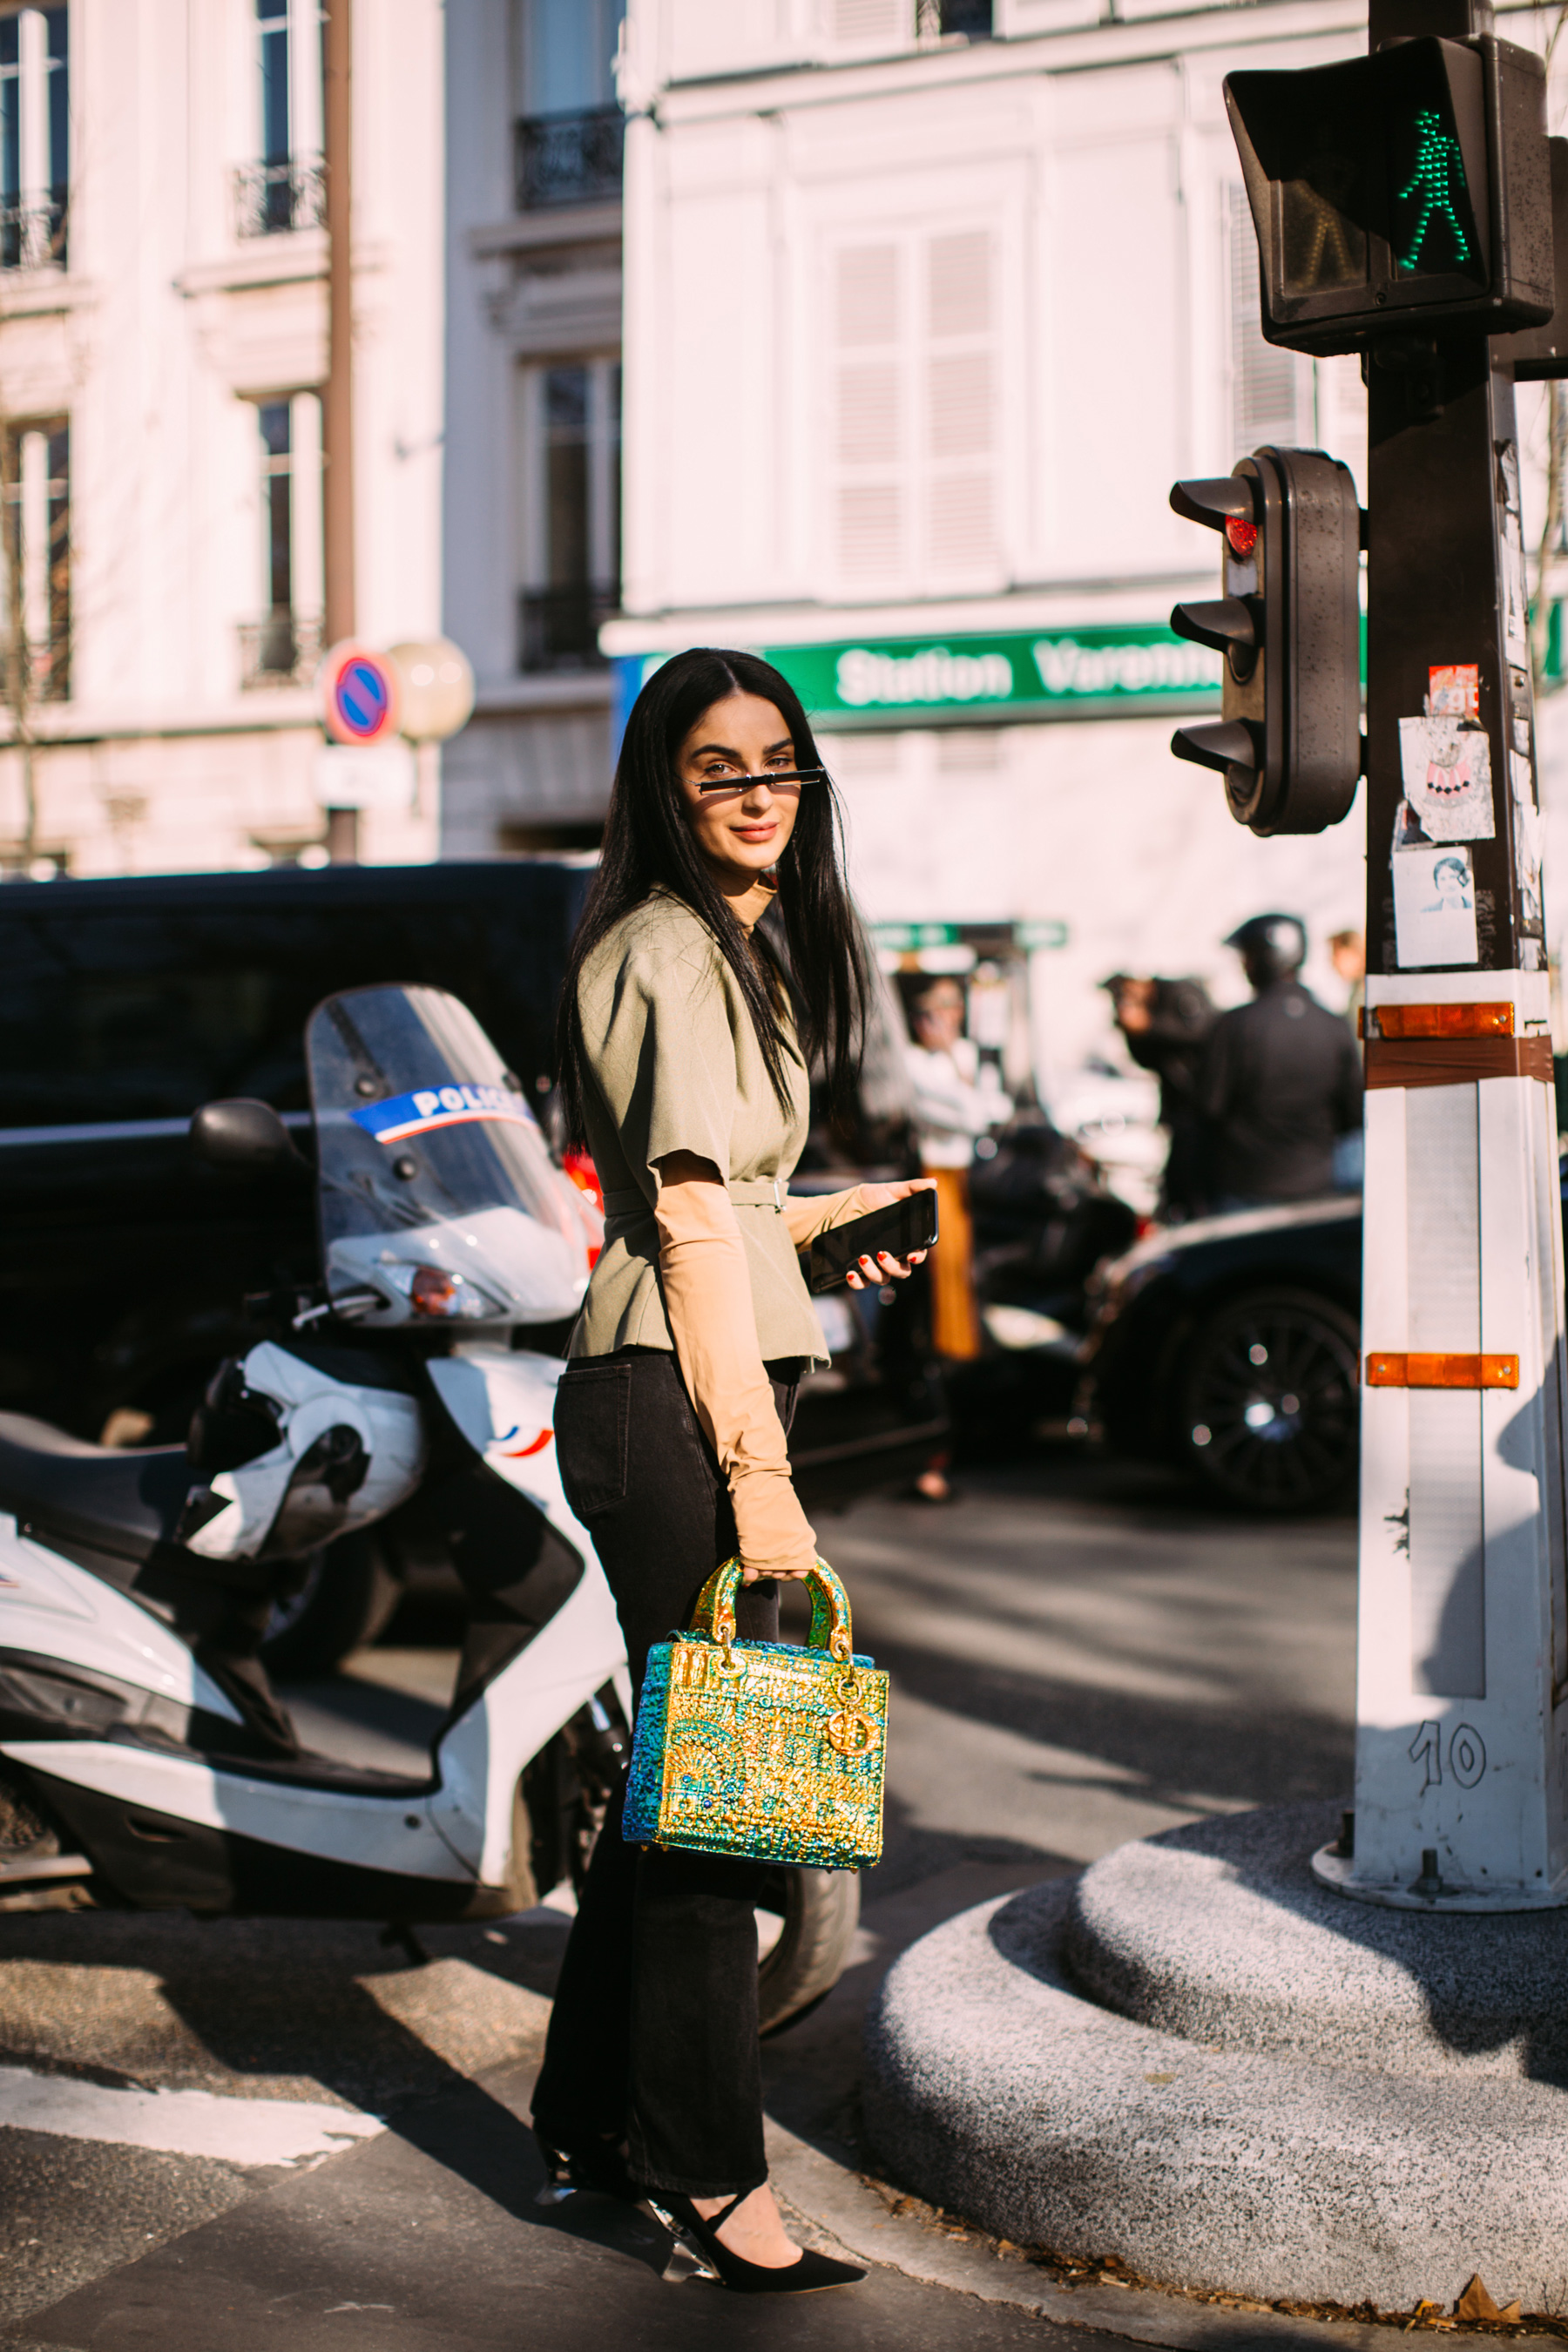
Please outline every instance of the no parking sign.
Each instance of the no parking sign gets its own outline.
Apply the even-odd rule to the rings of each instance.
[[[388,741],[397,733],[399,712],[399,676],[395,666],[387,656],[352,640],[342,640],[329,650],[323,659],[319,676],[324,725],[329,736],[337,743],[364,747]]]

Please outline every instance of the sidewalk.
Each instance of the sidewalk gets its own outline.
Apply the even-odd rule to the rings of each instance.
[[[1492,2326],[1474,2331],[1435,2311],[1420,2329],[1348,2316],[1304,2316],[1236,2299],[1213,2300],[1131,2284],[1098,2263],[1056,2263],[1030,2253],[900,2191],[887,2181],[860,2142],[853,2086],[863,2011],[888,1968],[926,1928],[1005,1891],[1017,1891],[1003,1868],[967,1865],[924,1883],[902,1899],[868,1907],[862,1958],[815,2014],[763,2050],[768,2155],[774,2192],[800,2225],[795,2233],[823,2250],[891,2267],[914,2280],[1016,2307],[1062,2327],[1185,2352],[1387,2352],[1403,2333],[1442,2333],[1444,2344],[1474,2351],[1504,2336],[1536,2345],[1557,2344],[1568,2331]]]

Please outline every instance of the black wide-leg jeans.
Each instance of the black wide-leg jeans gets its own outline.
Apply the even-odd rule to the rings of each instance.
[[[617,1795],[595,1848],[564,1957],[534,2103],[534,2123],[545,2138],[568,2149],[626,2136],[632,2176],[647,2188],[710,2197],[747,2192],[765,2180],[757,2006],[758,1949],[754,1915],[766,1874],[760,1864],[626,1843]],[[558,1389],[555,1425],[562,1479],[571,1507],[591,1533],[620,1616],[637,1700],[651,1645],[687,1625],[702,1584],[738,1547],[728,1490],[668,1349],[632,1349],[570,1363]],[[737,1637],[745,1642],[778,1639],[777,1584],[761,1580],[737,1594]],[[786,1433],[802,1365],[795,1361],[767,1366]]]

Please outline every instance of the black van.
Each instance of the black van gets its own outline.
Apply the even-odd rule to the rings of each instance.
[[[551,1092],[553,1016],[569,947],[593,876],[591,856],[11,884],[0,887],[0,1410],[32,1412],[92,1441],[176,1444],[217,1361],[255,1343],[244,1299],[310,1286],[318,1273],[310,1194],[205,1169],[188,1148],[188,1118],[203,1102],[229,1096],[258,1096],[303,1128],[310,1123],[302,1036],[309,1013],[328,993],[363,983],[395,981],[441,986],[466,1003],[536,1100]],[[833,1371],[807,1383],[795,1431],[795,1467],[812,1508],[911,1476],[947,1430],[921,1371],[865,1300],[855,1314],[837,1309]],[[855,1179],[849,1170],[802,1178],[824,1190]]]
[[[242,1181],[201,1167],[188,1148],[187,1121],[202,1102],[230,1095],[258,1096],[303,1126],[309,1119],[302,1035],[309,1013],[326,994],[357,984],[395,980],[441,986],[464,1001],[535,1097],[550,1091],[551,1026],[568,945],[592,877],[592,860],[569,858],[8,884],[0,889],[0,1410],[28,1411],[95,1440],[117,1410],[138,1413],[134,1442],[176,1442],[216,1360],[256,1338],[244,1318],[244,1297],[311,1282],[317,1270],[310,1195]]]

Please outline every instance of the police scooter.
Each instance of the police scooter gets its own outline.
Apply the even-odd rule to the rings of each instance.
[[[531,1113],[467,1009],[437,991],[383,987],[328,999],[308,1025],[324,1289],[284,1330],[219,1370],[184,1447],[103,1450],[19,1416],[0,1416],[0,1896],[72,1886],[100,1903],[192,1911],[429,1921],[508,1913],[531,1897],[535,1847],[521,1793],[526,1770],[566,1729],[602,1801],[624,1751],[629,1692],[618,1621],[589,1541],[563,1499],[551,1440],[558,1360],[508,1346],[513,1329],[570,1316],[586,1286],[592,1211],[553,1166]],[[380,1520],[446,1547],[467,1588],[471,1615],[454,1704],[424,1775],[402,1777],[300,1753],[254,1652],[274,1600],[318,1548]],[[277,1114],[260,1103],[227,1103],[197,1113],[192,1142],[207,1161],[300,1181],[310,1173]]]
[[[619,1622],[589,1538],[564,1500],[553,1445],[554,1390],[563,1364],[516,1341],[575,1312],[602,1228],[589,1202],[555,1167],[519,1086],[464,1005],[429,988],[380,986],[329,997],[307,1025],[323,1285],[265,1339],[218,1370],[184,1447],[100,1449],[25,1416],[0,1415],[0,1910],[95,1905],[234,1915],[377,1919],[395,1927],[506,1915],[583,1871],[628,1748],[630,1693]],[[372,1527],[415,1555],[445,1557],[464,1584],[470,1616],[451,1708],[423,1774],[400,1776],[301,1752],[256,1653],[273,1610],[322,1546]],[[781,1873],[763,1965],[763,2015],[775,2025],[821,1996],[844,1967],[858,1909],[855,1880],[838,1873]],[[277,1113],[262,1103],[210,1104],[192,1120],[193,1146],[207,1163],[301,1183],[312,1174]]]

